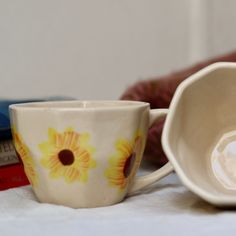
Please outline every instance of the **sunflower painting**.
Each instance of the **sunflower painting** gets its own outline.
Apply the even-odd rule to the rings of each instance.
[[[36,187],[38,183],[38,178],[37,174],[35,170],[35,164],[33,158],[31,157],[29,149],[23,141],[19,133],[13,128],[12,131],[13,140],[17,156],[22,160],[24,166],[24,170],[27,177],[29,181],[33,187]]]
[[[50,177],[55,179],[62,178],[68,183],[71,183],[75,181],[86,182],[88,179],[88,172],[90,168],[94,168],[96,166],[96,162],[92,158],[95,149],[88,144],[89,138],[89,134],[85,133],[81,134],[74,131],[73,128],[67,128],[64,132],[58,133],[54,128],[49,128],[48,133],[48,141],[39,144],[39,148],[42,153],[41,163],[44,167],[49,169]]]
[[[142,135],[138,132],[131,141],[124,139],[118,139],[115,145],[116,149],[116,153],[112,156],[110,157],[109,161],[109,165],[106,171],[105,172],[105,176],[107,177],[108,181],[111,186],[116,187],[120,190],[124,190],[128,183],[130,179],[132,179],[139,165],[143,146]]]

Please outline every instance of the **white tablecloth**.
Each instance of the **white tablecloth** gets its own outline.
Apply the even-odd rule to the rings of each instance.
[[[186,189],[180,182],[175,174],[171,174],[159,182],[143,191],[138,195],[126,199],[123,202],[113,206],[90,209],[73,209],[65,207],[38,203],[34,195],[30,186],[22,187],[8,190],[0,192],[0,236],[17,235],[27,236],[66,235],[86,236],[89,235],[107,235],[111,236],[116,235],[123,236],[127,235],[131,236],[146,235],[164,236],[169,235],[222,235],[220,236],[236,235],[236,211],[232,210],[221,210],[213,207]]]

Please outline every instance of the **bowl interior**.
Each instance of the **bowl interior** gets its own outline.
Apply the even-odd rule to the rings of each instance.
[[[187,180],[189,187],[193,190],[202,191],[203,195],[206,193],[212,196],[225,197],[233,197],[236,203],[236,67],[234,68],[220,68],[216,69],[211,72],[194,79],[191,83],[182,87],[181,95],[174,99],[173,104],[171,104],[171,113],[167,120],[168,129],[166,133],[166,143],[164,148],[171,155],[168,155],[180,177]]]

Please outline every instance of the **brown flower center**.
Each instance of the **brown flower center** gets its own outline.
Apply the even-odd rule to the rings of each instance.
[[[130,174],[132,169],[132,167],[133,167],[136,155],[136,153],[132,153],[127,159],[124,166],[123,173],[126,179]]]
[[[67,149],[65,149],[61,150],[58,154],[58,157],[60,161],[63,165],[69,165],[73,164],[74,160],[74,155],[72,151]]]

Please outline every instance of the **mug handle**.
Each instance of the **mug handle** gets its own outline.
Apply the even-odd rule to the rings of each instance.
[[[140,190],[149,185],[159,180],[172,172],[174,169],[171,163],[169,162],[164,165],[164,166],[157,170],[149,174],[144,176],[136,177],[135,178],[133,183],[128,191],[128,196],[133,195],[136,191]],[[150,118],[149,127],[151,127],[153,123],[158,122],[161,118],[166,116],[168,112],[168,109],[153,109],[151,110],[150,111]]]

